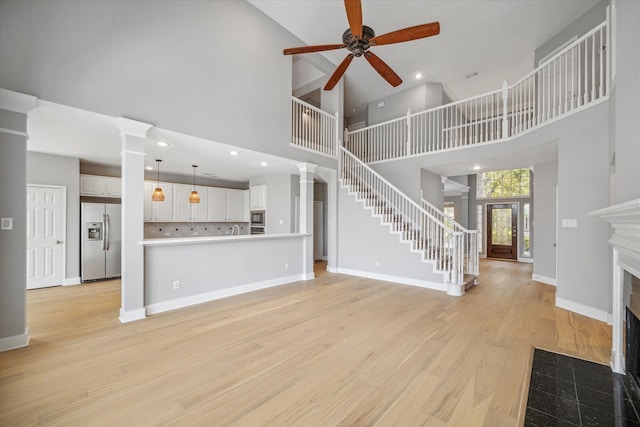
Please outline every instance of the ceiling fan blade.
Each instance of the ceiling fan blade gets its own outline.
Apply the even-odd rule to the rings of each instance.
[[[354,57],[354,55],[350,53],[342,62],[337,68],[332,75],[325,85],[324,90],[332,90],[342,77]]]
[[[402,83],[402,79],[384,62],[377,56],[368,50],[364,55],[366,59],[381,76],[390,84],[394,87],[396,87]]]
[[[362,20],[362,15],[361,0],[344,0],[346,12],[351,32],[354,38],[362,39],[362,31],[363,27]]]
[[[298,54],[316,52],[331,50],[340,49],[346,46],[343,44],[327,44],[325,45],[321,45],[307,46],[288,48],[284,49],[283,54],[286,55]]]
[[[398,30],[374,37],[369,40],[370,46],[376,46],[397,43],[409,41],[436,35],[439,34],[440,30],[439,21],[430,23],[419,25]]]

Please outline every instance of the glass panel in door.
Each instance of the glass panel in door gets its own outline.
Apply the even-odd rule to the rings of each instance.
[[[517,204],[489,204],[487,207],[487,257],[509,259],[517,259]]]

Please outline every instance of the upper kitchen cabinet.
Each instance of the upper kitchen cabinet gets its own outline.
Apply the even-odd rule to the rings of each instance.
[[[217,188],[208,188],[208,194],[209,198],[208,205],[208,220],[216,222],[241,222],[245,221],[244,190]]]
[[[262,184],[260,185],[250,186],[250,192],[251,210],[266,210],[267,192],[267,184]]]
[[[118,198],[122,197],[121,180],[120,178],[80,174],[80,196],[101,197],[111,197]]]
[[[174,221],[174,191],[174,185],[170,183],[160,183],[160,187],[161,187],[165,196],[165,201],[152,201],[152,194],[157,184],[156,182],[144,182],[144,220],[148,221],[169,222]]]
[[[204,222],[208,221],[208,188],[199,186],[195,187],[200,197],[200,203],[189,203],[189,197],[194,186],[183,184],[173,184],[175,204],[175,210],[174,221],[185,222],[191,221]]]

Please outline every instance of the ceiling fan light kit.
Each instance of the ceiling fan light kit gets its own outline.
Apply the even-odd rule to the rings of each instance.
[[[349,27],[342,35],[343,44],[332,44],[296,47],[284,49],[283,54],[287,55],[316,52],[346,48],[350,52],[330,77],[323,90],[332,90],[342,77],[346,71],[353,58],[363,56],[380,75],[390,84],[395,87],[401,84],[402,80],[385,62],[372,52],[368,51],[370,47],[382,45],[399,43],[437,35],[440,31],[439,21],[405,28],[381,35],[376,37],[372,28],[362,24],[362,15],[361,0],[344,0]]]

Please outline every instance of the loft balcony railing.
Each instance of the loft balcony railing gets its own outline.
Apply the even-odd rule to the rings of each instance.
[[[495,142],[514,137],[595,104],[608,98],[611,66],[608,19],[542,63],[529,74],[511,86],[505,81],[502,88],[485,94],[416,113],[407,112],[406,116],[351,132],[345,131],[344,146],[357,157],[367,163],[383,161],[453,149],[479,144]]]
[[[299,148],[312,151],[333,157],[337,157],[337,143],[339,139],[338,120],[338,115],[332,115],[309,104],[297,98],[292,97],[292,124],[291,145],[295,146]]]

